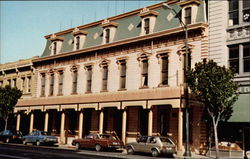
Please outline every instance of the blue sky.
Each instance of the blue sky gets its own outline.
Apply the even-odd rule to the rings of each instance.
[[[107,1],[101,0],[103,1],[0,1],[0,37],[1,35],[0,44],[0,64],[16,61],[20,59],[30,58],[34,56],[40,56],[42,53],[46,43],[44,36],[50,34],[81,25],[90,23],[94,21],[104,19],[108,17],[116,15],[153,4],[161,2],[161,0],[148,1],[133,1],[119,0]]]

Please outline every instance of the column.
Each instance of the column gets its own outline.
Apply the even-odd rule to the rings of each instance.
[[[20,120],[21,116],[19,112],[17,115],[16,131],[19,131],[20,129]]]
[[[44,131],[46,131],[47,133],[48,129],[48,124],[49,116],[49,112],[46,111],[45,114],[45,118],[44,127]]]
[[[83,112],[81,111],[79,115],[79,138],[82,138],[83,126]]]
[[[151,136],[152,134],[153,118],[153,114],[152,109],[149,110],[148,119],[148,136]]]
[[[102,109],[100,113],[99,126],[99,133],[102,134],[103,132],[103,127],[104,113]]]
[[[178,117],[178,132],[177,147],[177,151],[180,152],[182,151],[183,141],[183,113],[181,108],[179,108]]]
[[[60,134],[60,139],[62,144],[66,143],[65,142],[64,140],[65,136],[64,128],[65,124],[65,112],[62,111],[61,117],[61,121]]]
[[[31,111],[30,118],[30,127],[29,132],[31,133],[33,130],[34,117],[34,113],[32,112]]]
[[[126,128],[127,114],[125,108],[122,115],[122,140],[125,145],[126,143]]]

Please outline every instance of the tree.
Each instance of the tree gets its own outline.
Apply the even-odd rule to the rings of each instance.
[[[237,91],[238,87],[236,83],[233,79],[234,75],[233,71],[229,69],[224,66],[218,66],[214,61],[210,60],[208,62],[205,58],[202,62],[196,63],[194,69],[189,69],[186,74],[188,86],[189,86],[192,92],[196,97],[199,100],[204,104],[207,115],[204,117],[208,117],[207,121],[210,121],[213,126],[214,137],[216,150],[216,156],[218,157],[219,148],[218,147],[218,137],[217,128],[220,121],[227,121],[231,117],[233,110],[233,105],[238,98],[238,94]]]
[[[12,88],[8,85],[4,86],[6,87],[0,87],[0,117],[2,117],[5,122],[5,130],[7,129],[8,119],[10,114],[13,113],[14,106],[15,106],[18,100],[22,95],[22,92],[18,89],[16,87]]]

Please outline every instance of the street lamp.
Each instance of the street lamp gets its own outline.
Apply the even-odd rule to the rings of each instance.
[[[186,138],[185,151],[184,156],[191,156],[190,147],[189,130],[189,110],[188,95],[188,91],[187,80],[185,75],[187,70],[188,70],[188,33],[187,26],[182,20],[178,13],[171,7],[168,4],[164,3],[163,2],[162,6],[164,9],[168,9],[173,11],[177,17],[178,18],[183,30],[185,33],[185,50],[184,69],[184,82],[183,80],[184,89],[185,107],[185,122],[186,134]]]

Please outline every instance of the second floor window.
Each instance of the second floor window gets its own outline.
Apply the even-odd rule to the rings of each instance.
[[[168,63],[169,65],[168,60],[168,56],[164,56],[163,58],[162,56],[162,72],[161,70],[162,74],[162,85],[168,85]]]
[[[250,22],[250,1],[248,0],[243,0],[243,22]]]
[[[151,19],[148,18],[144,19],[144,30],[145,34],[149,34],[150,24],[150,20]]]
[[[13,87],[16,87],[16,79],[13,79]]]
[[[45,96],[45,74],[42,74],[41,81],[41,96]]]
[[[103,75],[102,86],[102,90],[105,91],[107,90],[108,80],[108,66],[104,66],[103,69]]]
[[[110,29],[106,29],[105,39],[105,43],[109,43],[110,41]]]
[[[142,72],[141,77],[142,75],[142,80],[141,83],[142,81],[141,86],[143,87],[147,87],[148,85],[148,60],[143,60],[142,63]]]
[[[91,92],[92,76],[92,67],[90,66],[88,67],[87,68],[87,92]]]
[[[29,93],[31,92],[31,77],[29,77],[31,76],[27,77],[27,91],[26,89],[27,93]]]
[[[25,78],[23,76],[21,79],[21,90],[24,91],[25,89],[24,90],[25,86]],[[23,91],[23,93],[24,93],[24,92]]]
[[[125,89],[126,87],[126,62],[124,61],[122,61],[120,65],[121,70],[120,71],[120,89]]]
[[[52,96],[54,92],[54,74],[51,74],[50,79],[50,91],[49,95],[51,95]]]
[[[78,35],[76,38],[76,50],[79,50],[80,48],[80,37]]]
[[[185,24],[188,25],[186,24],[191,24],[191,7],[189,7],[185,9]]]
[[[246,72],[250,72],[250,43],[247,43],[243,44],[243,66],[244,64],[243,71]]]
[[[58,90],[58,95],[62,95],[63,93],[63,79],[64,77],[63,72],[59,72],[59,81],[58,85],[59,83]]]
[[[239,9],[239,5],[238,0],[229,0],[229,25],[235,25],[239,24],[239,18],[238,14],[239,15],[238,11]]]
[[[229,63],[230,67],[235,73],[239,73],[239,45],[231,45],[233,46],[229,46]]]
[[[77,71],[73,71],[73,81],[72,94],[76,94],[77,92],[77,84],[78,72]]]

